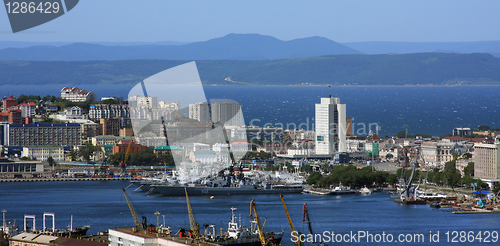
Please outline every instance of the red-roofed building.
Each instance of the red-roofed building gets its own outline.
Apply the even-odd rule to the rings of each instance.
[[[2,112],[7,112],[9,108],[13,107],[17,105],[17,101],[12,95],[11,97],[2,99],[3,102],[2,107]]]
[[[23,119],[21,115],[21,110],[13,108],[12,108],[7,111],[9,112],[1,112],[0,115],[0,122],[7,122],[10,124],[23,124]]]
[[[126,153],[127,150],[129,145],[129,142],[124,142],[121,144],[115,144],[112,148],[113,154],[115,154],[119,152]],[[131,142],[130,147],[129,153],[137,153],[147,148],[146,146],[139,145],[135,143]]]
[[[36,111],[36,104],[33,102],[24,102],[20,104],[19,103],[18,107],[22,112],[22,117],[32,117],[36,114],[35,109]]]
[[[467,141],[467,139],[459,136],[452,136],[448,137],[443,137],[443,141],[446,142],[450,142],[454,143],[463,142]]]
[[[87,92],[86,90],[80,89],[76,87],[64,87],[61,91],[61,98],[64,99],[74,102],[92,101],[96,101],[97,97],[95,93],[91,92]]]

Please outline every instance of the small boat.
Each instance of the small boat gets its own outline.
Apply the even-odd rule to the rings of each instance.
[[[362,194],[367,195],[372,193],[372,190],[371,190],[365,186],[366,187],[361,188],[359,192]]]
[[[330,195],[340,195],[353,194],[357,193],[355,191],[350,189],[350,188],[344,186],[340,183],[339,182],[339,186],[335,187],[329,194]]]

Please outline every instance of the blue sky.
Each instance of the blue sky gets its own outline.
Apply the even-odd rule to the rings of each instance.
[[[0,41],[67,42],[113,42],[202,41],[226,35],[230,33],[255,33],[273,36],[282,40],[286,40],[314,36],[321,36],[339,42],[385,41],[441,42],[458,41],[483,41],[500,40],[500,1],[472,1],[468,0],[420,1],[385,0],[369,1],[347,0],[343,1],[325,0],[173,0],[80,0],[79,4],[72,10],[64,15],[43,25],[28,30],[13,34],[8,21],[6,11],[0,11]]]

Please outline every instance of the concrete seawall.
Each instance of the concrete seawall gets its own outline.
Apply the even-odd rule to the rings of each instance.
[[[110,178],[92,178],[88,177],[90,178],[43,178],[23,179],[0,179],[0,182],[38,182],[57,181],[100,181],[121,180],[138,180],[139,178],[128,177]]]

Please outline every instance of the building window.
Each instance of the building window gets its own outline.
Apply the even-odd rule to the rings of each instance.
[[[317,141],[324,141],[324,137],[322,136],[317,136]]]

